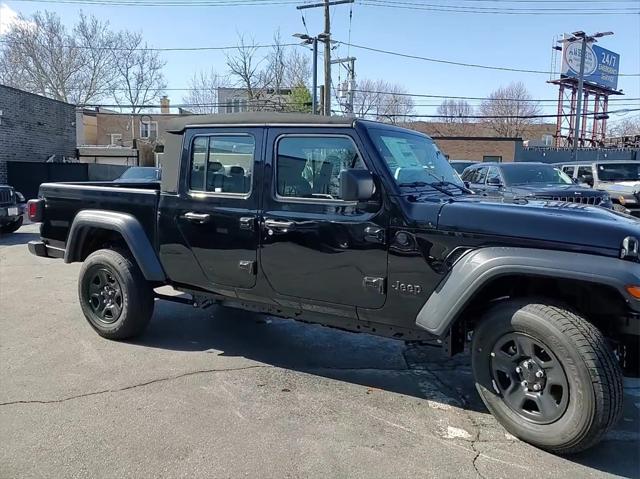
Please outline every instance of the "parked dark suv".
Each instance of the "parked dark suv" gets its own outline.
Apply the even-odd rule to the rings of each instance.
[[[609,208],[613,206],[608,193],[577,185],[568,176],[558,169],[548,164],[538,163],[520,162],[522,163],[483,163],[469,167],[463,173],[462,178],[471,189],[479,195],[509,199],[531,199],[556,201],[599,206]]]
[[[15,231],[21,227],[23,222],[23,216],[25,203],[25,199],[23,195],[10,186],[6,185],[0,185],[0,234],[5,233],[10,233]]]

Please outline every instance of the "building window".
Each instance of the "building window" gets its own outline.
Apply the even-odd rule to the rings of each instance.
[[[199,136],[195,138],[192,147],[192,158],[190,178],[190,189],[196,191],[204,191],[218,193],[228,193],[245,194],[249,192],[251,188],[255,146],[255,139],[248,135],[215,135],[213,136]]]
[[[157,121],[140,121],[140,138],[145,139],[157,139],[157,134],[158,126]]]
[[[247,107],[248,103],[246,99],[240,98],[236,98],[228,101],[225,108],[226,113],[237,113],[249,111]]]
[[[119,146],[123,145],[122,144],[122,134],[110,134],[110,145]]]
[[[498,156],[486,155],[488,156],[483,156],[483,162],[496,162],[501,163],[502,161],[502,156]]]

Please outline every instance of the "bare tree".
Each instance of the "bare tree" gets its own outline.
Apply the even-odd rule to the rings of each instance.
[[[304,86],[308,87],[310,84],[310,79],[312,75],[311,60],[310,55],[306,54],[297,47],[295,47],[286,53],[284,60],[285,69],[285,73],[284,81],[286,85],[294,87],[299,86]]]
[[[75,104],[84,104],[100,100],[108,95],[114,80],[113,58],[111,49],[116,45],[116,36],[109,29],[108,22],[101,21],[92,16],[88,17],[81,13],[79,22],[74,28],[72,34],[67,30],[55,13],[46,11],[36,13],[29,18],[21,17],[5,35],[0,53],[0,68],[2,83],[28,91]]]
[[[414,109],[414,103],[412,98],[406,94],[406,90],[400,85],[388,83],[382,80],[373,80],[365,79],[358,82],[354,94],[354,114],[358,117],[375,119],[392,123],[397,123],[406,121],[412,113]]]
[[[483,101],[480,107],[481,116],[493,117],[482,120],[488,125],[501,137],[521,137],[526,133],[530,126],[540,122],[534,117],[542,112],[539,103],[534,100],[522,82],[514,82],[505,87],[501,87],[490,94],[487,100]]]
[[[414,102],[412,97],[408,96],[406,90],[403,86],[396,84],[385,84],[385,93],[382,97],[378,113],[378,120],[387,121],[394,124],[408,121],[414,109]]]
[[[228,82],[227,78],[217,73],[214,69],[207,71],[201,71],[193,75],[189,82],[189,91],[183,98],[183,102],[189,105],[188,109],[194,113],[203,114],[211,114],[219,112],[218,88],[227,86]]]
[[[162,70],[167,62],[161,60],[157,51],[150,50],[147,44],[143,43],[142,34],[125,31],[118,34],[118,48],[113,51],[115,69],[117,74],[112,92],[113,97],[116,103],[130,109],[132,113],[139,113],[148,105],[156,103],[163,95],[166,84]]]
[[[245,39],[244,35],[239,35],[239,39],[236,48],[233,52],[226,55],[226,64],[229,70],[230,76],[236,80],[240,87],[246,90],[249,102],[255,99],[257,93],[265,86],[266,75],[260,70],[260,65],[265,58],[258,58],[258,49],[253,38]]]
[[[439,120],[446,123],[466,123],[470,121],[469,116],[473,115],[473,108],[467,101],[463,100],[446,99],[437,107],[437,115],[444,117]]]
[[[354,93],[354,116],[362,118],[375,118],[376,116],[378,106],[381,102],[382,91],[384,82],[380,80],[376,81],[369,79],[358,80]]]
[[[617,137],[630,136],[640,135],[640,116],[635,117],[625,118],[620,120],[615,123],[611,122],[608,129],[608,136],[613,138]]]

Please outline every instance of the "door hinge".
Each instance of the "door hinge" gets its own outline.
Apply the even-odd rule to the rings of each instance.
[[[367,289],[371,289],[375,290],[380,294],[385,294],[385,287],[386,283],[385,278],[379,277],[364,277],[363,282],[363,286]]]
[[[251,275],[255,275],[256,273],[256,261],[246,260],[240,260],[238,265],[239,269],[245,271]]]

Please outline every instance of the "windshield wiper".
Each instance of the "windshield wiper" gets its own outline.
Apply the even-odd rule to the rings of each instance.
[[[430,183],[422,181],[415,181],[413,182],[407,182],[398,184],[401,187],[420,187],[429,186],[435,189],[440,192],[449,196],[454,196],[452,193],[440,187],[434,183]]]
[[[457,188],[464,193],[472,193],[472,191],[455,183],[448,181],[445,180],[428,171],[425,170],[426,173],[431,176],[437,180],[439,185],[449,185],[453,186]],[[431,186],[433,186],[433,183],[430,183]]]

